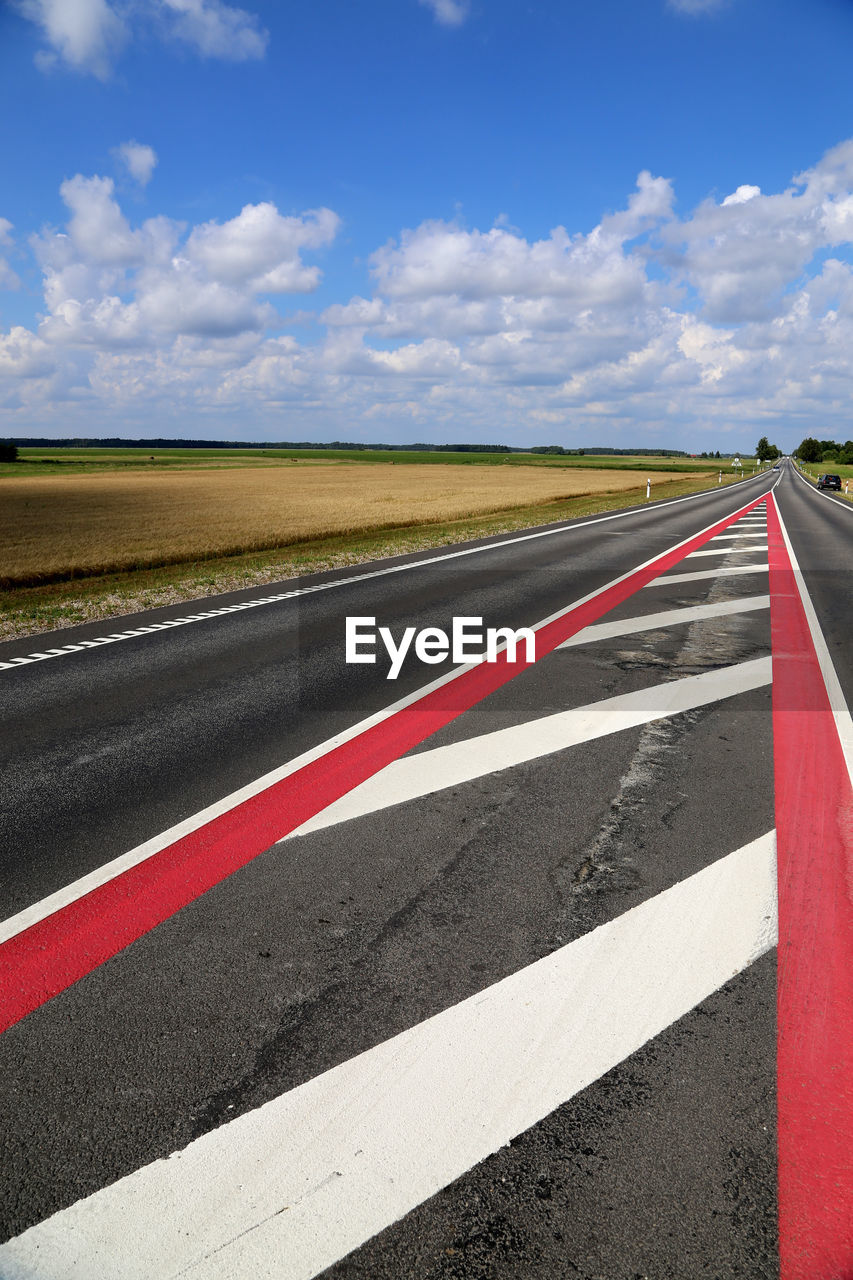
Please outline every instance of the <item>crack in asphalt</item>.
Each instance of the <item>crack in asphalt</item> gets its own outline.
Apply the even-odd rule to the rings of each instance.
[[[693,727],[713,710],[713,705],[648,723],[642,730],[634,755],[597,836],[578,861],[576,850],[559,864],[555,878],[563,906],[554,941],[557,947],[589,931],[601,922],[602,897],[631,893],[643,887],[642,857],[646,841],[637,833],[648,821],[647,809],[663,791],[672,774],[671,759]],[[742,662],[766,653],[770,645],[754,643],[753,614],[731,614],[724,617],[698,620],[688,626],[682,646],[673,659],[665,663],[651,650],[661,639],[661,632],[646,632],[641,648],[618,651],[610,660],[623,671],[666,666],[665,680],[671,681]],[[737,579],[723,577],[713,580],[705,602],[716,603],[735,599],[745,591]],[[687,798],[685,793],[662,798],[656,820],[668,828]],[[696,600],[683,600],[686,607]]]
[[[314,1076],[338,1064],[338,1051],[328,1028],[336,1022],[336,1007],[351,1017],[353,1009],[362,1008],[359,1024],[367,1030],[373,1024],[365,1008],[365,1000],[380,1001],[387,1010],[400,996],[400,958],[393,953],[399,938],[405,935],[410,950],[412,923],[420,919],[420,931],[430,933],[456,902],[455,894],[446,887],[454,875],[459,872],[482,831],[493,823],[503,809],[513,803],[514,791],[508,788],[479,812],[477,821],[455,835],[460,838],[443,864],[400,908],[384,920],[361,950],[345,959],[345,974],[290,1002],[274,1032],[258,1048],[251,1068],[227,1087],[211,1095],[194,1120],[188,1142],[302,1083],[299,1067],[307,1055],[316,1065]],[[404,1017],[396,1031],[405,1030],[411,1022]],[[367,1037],[362,1049],[370,1048],[373,1042]],[[351,1047],[342,1057],[354,1056]]]

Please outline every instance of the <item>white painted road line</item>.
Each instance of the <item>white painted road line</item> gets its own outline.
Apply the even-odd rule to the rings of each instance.
[[[771,832],[521,971],[249,1113],[57,1214],[0,1247],[0,1274],[7,1280],[231,1280],[240,1277],[310,1280],[559,1107],[702,1002],[776,943],[775,839]]]
[[[300,755],[171,827],[10,917],[0,922],[0,944],[110,881],[186,836],[334,750],[463,675],[474,663],[454,668],[404,697],[335,735]],[[615,587],[630,580],[661,558],[660,553],[534,624],[534,632],[611,591]],[[662,555],[668,555],[709,531],[721,521],[716,520],[667,549]],[[25,657],[11,662],[30,660]],[[545,536],[539,533],[525,537]]]
[[[297,828],[280,843],[285,844],[297,837],[443,790],[586,742],[768,685],[773,675],[769,656],[640,690],[542,718],[398,759],[349,792]]]
[[[455,668],[361,721],[353,725],[234,792],[226,796],[132,849],[122,854],[5,920],[0,921],[0,944],[113,879],[223,814],[238,807],[246,801],[354,738],[455,679],[473,664]]]
[[[752,553],[766,551],[768,550],[768,545],[766,541],[755,545],[723,547],[714,549],[698,550],[689,554],[684,559],[735,554]]]
[[[674,585],[694,582],[698,580],[732,575],[762,573],[768,573],[768,563],[743,566],[716,567],[682,574],[663,574],[645,585],[644,589],[669,585]]]
[[[664,501],[640,510],[620,511],[578,522],[565,524],[510,538],[483,546],[472,547],[402,564],[283,592],[154,624],[148,627],[125,631],[66,646],[49,654],[32,654],[0,663],[0,671],[80,650],[135,637],[153,632],[191,624],[241,611],[284,601],[393,574],[405,572],[541,538],[554,536],[577,529],[641,514],[652,514],[656,511],[706,496],[716,490],[706,490],[699,493]]]
[[[770,600],[769,595],[762,595],[659,612],[620,621],[589,626],[563,642],[558,648],[565,649],[581,646],[601,640],[617,638],[650,630],[664,629],[673,626],[769,608]]]
[[[789,558],[819,664],[851,781],[853,783],[853,721],[815,610],[777,502],[776,513]]]
[[[744,532],[728,533],[717,535],[709,541],[712,543],[722,541],[732,541],[746,539],[757,539],[766,538],[766,529],[762,532]]]

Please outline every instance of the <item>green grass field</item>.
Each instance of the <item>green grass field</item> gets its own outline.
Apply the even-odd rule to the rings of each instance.
[[[324,462],[330,465],[354,462],[364,464],[498,466],[623,470],[640,468],[653,472],[708,472],[716,467],[730,473],[730,460],[601,455],[570,456],[524,453],[518,454],[344,449],[289,450],[285,449],[155,449],[91,447],[35,448],[23,447],[16,463],[0,463],[0,475],[28,475],[67,474],[132,469],[139,470],[216,468],[250,464],[261,466],[297,466],[301,461]],[[745,474],[750,474],[753,460],[742,456]]]

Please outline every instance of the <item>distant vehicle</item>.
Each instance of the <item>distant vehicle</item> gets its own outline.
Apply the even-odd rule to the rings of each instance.
[[[773,471],[779,471],[780,469],[781,468],[777,465],[774,465],[772,468]]]
[[[817,489],[832,489],[840,492],[841,488],[841,479],[839,475],[831,474],[820,475],[817,481]]]

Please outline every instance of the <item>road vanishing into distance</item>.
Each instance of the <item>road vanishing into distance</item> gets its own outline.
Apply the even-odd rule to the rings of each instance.
[[[387,1280],[760,1277],[818,1280],[853,1276],[853,909],[850,892],[853,508],[811,487],[786,460],[779,469],[707,493],[122,618],[0,645],[3,784],[0,802],[0,1276],[5,1280],[257,1280]],[[375,664],[345,662],[346,619],[371,618],[394,636],[474,618],[485,628],[535,629],[536,662],[522,644],[485,663],[424,662],[410,650],[395,681],[381,640]]]

